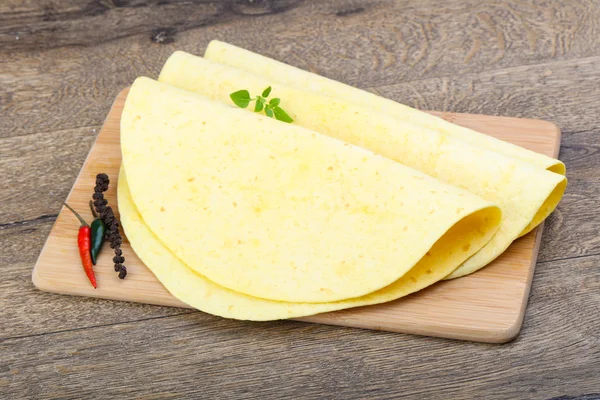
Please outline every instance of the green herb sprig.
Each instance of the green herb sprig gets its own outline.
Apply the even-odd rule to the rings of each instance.
[[[240,108],[247,108],[252,101],[255,101],[254,112],[261,112],[264,110],[266,116],[288,123],[294,122],[293,120],[280,106],[281,99],[275,98],[268,100],[272,88],[269,85],[262,93],[262,94],[252,98],[248,90],[241,90],[231,93],[230,96],[231,100]]]

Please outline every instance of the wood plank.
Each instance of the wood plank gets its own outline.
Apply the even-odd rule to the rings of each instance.
[[[505,342],[515,337],[520,329],[541,237],[534,232],[513,243],[504,254],[478,273],[458,280],[440,283],[429,289],[391,303],[307,317],[302,320],[329,324],[492,342]],[[73,242],[78,226],[70,212],[60,213],[33,271],[33,283],[40,289],[58,293],[186,307],[184,303],[171,296],[137,256],[125,240],[122,248],[129,274],[125,281],[116,280],[110,257],[99,261],[95,268],[99,289],[92,288],[83,273],[69,274],[74,265],[79,265],[79,255]],[[80,210],[86,210],[97,172],[104,172],[111,176],[113,184],[105,196],[116,210],[116,181],[121,158],[119,128],[120,116],[127,92],[125,89],[117,98],[67,200],[73,206]],[[457,124],[465,125],[537,151],[556,156],[560,144],[560,132],[553,124],[542,121],[463,114],[437,113]],[[90,212],[83,211],[84,218]]]
[[[56,215],[70,190],[85,158],[95,139],[100,126],[71,129],[49,133],[41,133],[18,137],[0,138],[0,175],[8,184],[0,193],[0,201],[3,205],[0,209],[0,226],[34,219],[46,215]]]
[[[145,40],[167,44],[178,40],[204,48],[209,37],[197,33],[182,39],[186,31],[197,29],[235,38],[235,44],[251,46],[251,50],[283,60],[294,58],[308,68],[318,68],[318,72],[355,84],[365,82],[367,86],[404,80],[405,76],[420,77],[446,76],[457,71],[457,65],[470,72],[535,63],[544,60],[574,58],[598,54],[600,43],[596,33],[599,25],[600,9],[590,1],[540,3],[533,1],[505,0],[501,1],[451,0],[441,3],[434,0],[412,1],[369,1],[335,0],[312,2],[294,0],[278,1],[242,2],[230,0],[193,2],[181,1],[144,2],[139,0],[97,1],[30,1],[10,2],[0,8],[0,47],[7,52],[18,52],[67,46],[92,46],[135,35],[143,35]],[[325,65],[319,62],[324,56],[329,62]]]
[[[9,229],[0,229],[0,272],[2,276],[0,283],[0,302],[3,306],[0,316],[0,341],[13,337],[36,335],[52,332],[127,322],[136,320],[158,318],[192,311],[183,309],[153,306],[144,304],[119,302],[79,297],[75,298],[56,295],[39,291],[32,284],[30,278],[31,270],[51,229],[55,218],[47,218],[36,221],[31,221]],[[80,269],[75,269],[70,273],[78,273]],[[8,397],[1,395],[3,399]]]
[[[592,83],[599,79],[600,57],[592,57],[583,59],[546,63],[530,66],[523,66],[481,73],[422,80],[373,88],[373,92],[417,108],[479,114],[543,119],[557,124],[565,134],[595,129],[600,125],[600,117],[598,113],[582,112],[582,104],[600,104],[600,93]]]
[[[540,253],[538,260],[545,261],[600,254],[600,237],[598,233],[600,218],[600,209],[597,204],[600,197],[600,130],[579,132],[564,136],[561,151],[561,157],[566,163],[569,182],[565,195],[554,213],[546,220]]]
[[[254,399],[309,398],[354,399],[364,398],[467,399],[545,399],[599,393],[598,381],[600,337],[597,330],[600,323],[600,256],[545,263],[537,269],[525,324],[519,339],[502,346],[479,344],[293,322],[248,323],[207,316],[202,313],[4,341],[0,345],[0,391],[8,398],[84,398],[107,399],[130,397],[145,399],[162,398],[233,398]],[[56,308],[52,314],[59,319],[64,316],[62,308]]]
[[[574,127],[559,121],[563,131],[588,130],[600,124],[598,113],[578,113],[577,105],[597,100],[589,83],[599,79],[598,68],[590,68],[584,79],[569,66],[578,64],[573,59],[600,55],[600,36],[596,34],[600,20],[600,9],[588,1],[536,4],[538,2],[457,0],[440,3],[436,1],[371,1],[358,3],[347,0],[316,2],[221,2],[229,7],[226,20],[187,30],[191,26],[211,15],[210,7],[224,8],[219,1],[208,4],[114,1],[29,1],[1,3],[0,44],[0,137],[12,136],[90,126],[101,124],[116,93],[140,75],[155,77],[169,54],[178,49],[201,55],[211,38],[223,39],[275,58],[360,87],[369,87],[417,80],[459,76],[532,64],[559,61],[558,68],[552,68],[552,82],[561,83],[558,90],[551,85],[539,85],[535,103],[518,102],[520,107],[508,111],[507,115],[540,116],[547,107],[572,116],[567,119]],[[504,108],[516,81],[525,83],[537,77],[536,71],[520,70],[495,82]],[[472,109],[452,109],[461,112],[498,114],[499,103],[479,99],[488,109],[483,112],[472,102]],[[165,40],[157,44],[152,30],[163,33]],[[289,11],[278,13],[279,4]]]
[[[176,1],[147,2],[141,1],[81,1],[59,2],[47,0],[43,1],[29,1],[0,8],[0,45],[6,49],[21,51],[36,50],[43,46],[50,48],[66,46],[87,46],[110,41],[134,35],[145,34],[156,43],[170,43],[177,30],[184,30],[221,24],[229,21],[240,20],[247,16],[276,14],[287,11],[295,6],[296,1],[265,1],[246,5],[231,1],[204,1],[198,2]]]

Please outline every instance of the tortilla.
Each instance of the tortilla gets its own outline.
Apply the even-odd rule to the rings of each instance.
[[[290,85],[334,98],[345,99],[355,104],[396,117],[410,123],[445,134],[489,150],[521,160],[550,171],[564,175],[566,170],[564,163],[556,159],[526,149],[481,133],[448,122],[440,118],[368,92],[280,62],[221,41],[213,40],[209,44],[203,57],[210,60],[244,70],[266,78],[270,81]]]
[[[422,289],[438,281],[450,272],[460,261],[457,257],[468,257],[468,254],[454,253],[449,260],[446,256],[450,248],[454,246],[456,240],[461,241],[465,234],[469,237],[464,242],[472,241],[472,253],[493,235],[494,227],[499,222],[490,218],[486,224],[481,218],[487,213],[475,213],[464,219],[454,226],[431,248],[429,255],[425,257],[404,276],[385,288],[362,297],[329,303],[293,303],[267,300],[242,294],[216,284],[189,268],[170,251],[145,224],[131,197],[123,166],[120,171],[118,183],[118,200],[121,222],[130,244],[137,255],[172,295],[192,307],[211,314],[227,318],[258,321],[293,318],[354,307],[377,304],[397,299]],[[476,237],[470,237],[475,226],[487,233]]]
[[[176,52],[169,58],[160,75],[159,81],[206,96],[212,99],[230,103],[229,94],[240,89],[248,89],[252,95],[261,93],[268,86],[272,87],[271,97],[281,98],[281,105],[294,119],[293,125],[298,125],[365,148],[434,177],[472,192],[499,206],[503,214],[503,221],[499,230],[486,246],[457,269],[450,277],[454,278],[474,272],[494,260],[517,238],[533,229],[553,211],[563,195],[566,185],[565,177],[514,158],[479,147],[444,133],[424,128],[342,99],[328,97],[269,80],[242,70],[220,64],[182,52]],[[252,112],[251,106],[246,112]]]
[[[449,273],[491,237],[500,217],[499,208],[478,197],[366,150],[311,131],[207,99],[201,96],[144,78],[138,78],[130,90],[121,119],[121,143],[124,166],[133,200],[146,225],[174,255],[192,269],[216,284],[243,294],[270,300],[294,302],[330,302],[363,296],[388,286],[410,271],[439,242],[442,249],[435,263],[425,269],[432,273],[440,267]],[[455,225],[460,234],[451,233],[451,242],[446,233]]]

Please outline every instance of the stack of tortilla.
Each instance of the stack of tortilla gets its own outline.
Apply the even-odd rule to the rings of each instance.
[[[119,206],[122,224],[134,251],[173,295],[195,308],[216,315],[235,319],[266,320],[289,318],[395,300],[444,279],[460,277],[480,269],[500,255],[517,238],[532,230],[554,210],[567,186],[562,162],[449,123],[411,108],[218,41],[212,41],[203,58],[178,51],[166,62],[158,81],[138,77],[129,93],[121,120],[122,167],[119,179]],[[229,94],[244,88],[257,95],[270,86],[294,121],[291,125],[233,105]]]

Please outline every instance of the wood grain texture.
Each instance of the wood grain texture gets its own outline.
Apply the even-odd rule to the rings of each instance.
[[[599,259],[600,191],[600,102],[597,97],[600,9],[596,0],[553,1],[462,0],[436,1],[335,0],[295,2],[280,14],[252,16],[284,2],[264,0],[227,2],[241,10],[214,21],[189,10],[208,10],[208,0],[110,1],[0,0],[0,172],[5,179],[0,188],[0,256],[1,289],[0,338],[35,335],[0,342],[0,397],[10,399],[33,398],[337,398],[600,399],[598,372]],[[29,274],[54,219],[93,140],[91,129],[99,129],[117,92],[140,74],[155,77],[166,59],[176,48],[198,54],[215,37],[364,88],[372,87],[409,104],[449,111],[540,118],[556,122],[564,132],[561,156],[568,168],[569,188],[557,211],[547,221],[524,327],[516,341],[500,347],[291,322],[250,325],[234,323],[202,314],[170,316],[160,307],[46,294],[34,289]],[[55,137],[64,150],[57,149],[47,137]],[[116,23],[128,37],[114,32]],[[207,23],[193,28],[197,19]]]
[[[600,254],[600,208],[598,204],[600,197],[600,130],[594,130],[563,135],[561,151],[561,158],[567,166],[568,188],[561,202],[553,214],[545,221],[545,233],[542,239],[539,261],[547,261]]]
[[[482,71],[492,66],[505,67],[551,59],[575,58],[597,53],[600,48],[600,40],[594,37],[599,27],[600,10],[593,1],[579,0],[561,3],[531,0],[521,1],[508,0],[498,1],[452,0],[440,3],[434,0],[415,1],[343,0],[316,2],[297,0],[274,0],[252,1],[231,0],[211,1],[145,1],[141,0],[77,1],[28,0],[24,1],[10,1],[0,9],[0,45],[10,52],[44,48],[96,45],[141,34],[148,40],[165,44],[173,43],[188,31],[201,27],[215,35],[227,34],[237,37],[237,44],[250,44],[255,51],[280,59],[295,57],[307,67],[317,66],[322,56],[329,56],[330,62],[317,68],[325,75],[334,75],[355,85],[368,79],[372,83],[396,82],[409,74],[415,76],[447,75],[460,60],[470,71]],[[194,44],[201,49],[206,45],[208,37],[202,37],[202,42]],[[258,33],[266,35],[270,40],[255,40]]]
[[[539,230],[515,242],[505,253],[484,269],[468,277],[440,283],[424,291],[394,302],[302,318],[303,321],[381,330],[490,342],[505,342],[514,338],[518,333],[522,322],[541,237]],[[83,273],[70,273],[80,262],[77,248],[73,242],[78,226],[72,213],[63,209],[55,223],[37,262],[32,275],[35,286],[43,290],[57,293],[131,301],[170,306],[187,307],[171,295],[137,257],[125,239],[122,248],[129,274],[124,281],[116,279],[110,257],[100,258],[95,268],[98,285],[97,290],[91,287]],[[125,89],[117,98],[83,167],[67,199],[70,205],[83,212],[84,218],[88,216],[87,205],[91,195],[97,173],[103,172],[112,177],[112,185],[105,196],[116,212],[116,179],[121,162],[120,135],[120,117],[127,93]],[[560,145],[560,132],[555,125],[544,121],[464,114],[436,113],[453,122],[555,157]]]
[[[38,218],[42,216],[56,215],[60,206],[66,197],[83,162],[89,150],[95,139],[99,126],[72,129],[47,133],[42,133],[18,137],[0,138],[0,175],[10,183],[8,190],[0,191],[0,201],[3,205],[0,209],[0,226]]]
[[[537,269],[526,320],[521,337],[503,346],[450,341],[432,338],[415,338],[399,334],[290,322],[249,323],[227,320],[198,313],[140,322],[32,337],[6,340],[1,344],[0,389],[10,398],[85,398],[110,399],[128,397],[147,399],[165,398],[192,399],[230,398],[235,399],[372,399],[547,399],[567,395],[573,398],[599,392],[598,381],[600,337],[598,333],[600,296],[599,257],[544,263]]]
[[[458,77],[520,66],[556,62],[600,55],[600,9],[595,1],[585,0],[563,2],[530,0],[524,1],[433,0],[419,1],[268,1],[93,1],[10,1],[0,3],[0,136],[12,136],[98,125],[102,123],[113,98],[139,75],[156,77],[167,56],[177,49],[201,55],[210,39],[218,38],[312,71],[364,88],[426,79]],[[579,104],[578,93],[590,91],[590,79],[600,80],[598,69],[591,69],[589,78],[584,80],[571,69],[553,71],[555,82],[565,83],[569,90],[555,90],[548,84],[540,94],[541,104],[522,102],[527,107],[508,110],[504,115],[539,117],[545,106],[553,107],[552,97],[567,96],[560,104]],[[527,80],[531,75],[521,73],[496,82],[496,93],[511,97],[512,79]],[[476,102],[468,109],[456,109],[451,111],[499,115],[491,103],[485,112]],[[579,127],[586,123],[587,130],[599,125],[598,112],[583,115]],[[571,127],[559,124],[567,132]]]
[[[536,118],[551,121],[563,129],[573,132],[595,129],[600,125],[600,118],[598,112],[587,112],[582,109],[582,104],[600,104],[600,91],[596,90],[600,68],[600,57],[591,57],[572,61],[562,61],[526,66],[521,66],[480,73],[421,80],[393,85],[385,85],[372,88],[373,92],[416,108],[458,112],[476,113],[517,117]]]

